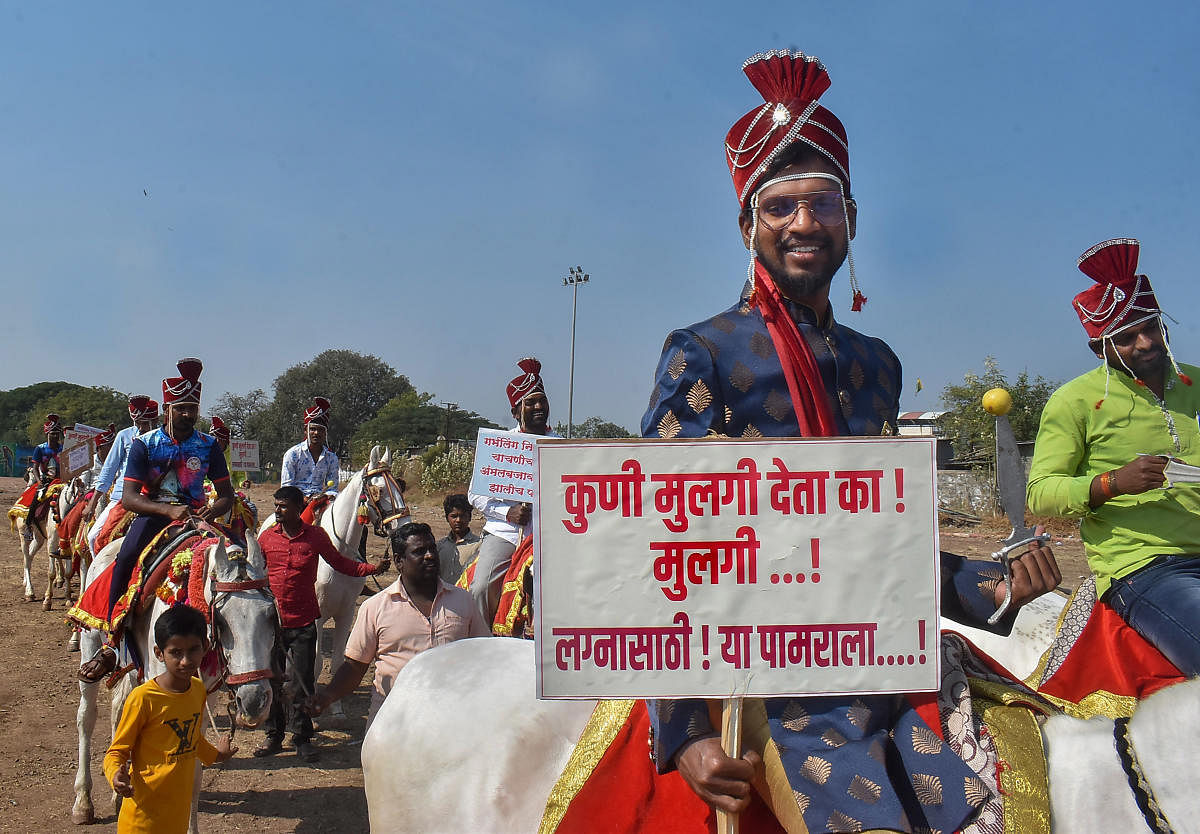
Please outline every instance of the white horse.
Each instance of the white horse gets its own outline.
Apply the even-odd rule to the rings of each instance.
[[[255,727],[268,717],[271,704],[272,651],[278,625],[277,613],[267,585],[265,563],[256,541],[249,535],[246,551],[219,543],[208,546],[205,599],[211,610],[212,635],[221,655],[223,671],[216,677],[204,675],[204,681],[210,692],[223,685],[234,695],[230,710],[239,726]],[[79,682],[80,701],[77,713],[78,755],[72,822],[87,825],[96,820],[92,801],[91,738],[95,727],[99,684]],[[141,657],[145,659],[145,675],[152,678],[166,669],[152,654],[153,628],[158,616],[166,610],[166,603],[156,598],[150,609],[129,624],[127,636],[133,639]],[[126,698],[136,683],[128,673],[113,690],[111,709],[111,728],[114,732]],[[117,539],[94,558],[87,578],[94,579],[115,557],[121,546]],[[84,633],[81,659],[91,658],[100,645],[100,633],[89,630]],[[196,786],[191,812],[191,832],[197,831],[197,807],[201,767],[197,763]],[[113,794],[114,811],[119,811],[120,796]]]
[[[365,498],[372,528],[378,533],[385,535],[402,526],[409,518],[410,514],[398,485],[390,470],[390,450],[385,449],[381,456],[379,445],[371,450],[368,464],[352,476],[324,512],[319,523],[342,555],[355,560],[359,558],[358,549],[364,527],[358,516],[359,500]],[[317,663],[322,664],[325,621],[334,619],[330,667],[331,674],[335,673],[341,664],[355,614],[356,602],[365,584],[365,578],[349,576],[333,570],[324,560],[320,560],[315,585],[321,616],[316,623],[318,639],[317,650]],[[345,714],[338,701],[331,706],[330,715],[335,718]],[[260,527],[260,533],[274,523],[273,512]],[[320,677],[321,668],[319,664],[315,674]]]
[[[532,641],[494,638],[457,641],[419,655],[404,668],[368,731],[361,753],[372,832],[503,832],[510,834],[537,831],[549,794],[584,729],[596,701],[535,700],[535,655]],[[1112,721],[1053,717],[1043,729],[1049,755],[1053,831],[1058,832],[1136,832],[1149,830],[1140,819],[1123,772],[1116,765]],[[1133,742],[1162,807],[1178,832],[1200,830],[1200,798],[1194,789],[1195,749],[1200,743],[1200,679],[1167,689],[1146,701],[1131,722]],[[486,716],[464,733],[463,716]]]
[[[62,487],[54,499],[54,505],[48,508],[44,524],[32,522],[27,518],[16,518],[14,524],[15,530],[20,537],[23,563],[24,598],[26,602],[34,602],[36,598],[32,582],[33,559],[44,545],[48,546],[49,560],[47,587],[43,602],[43,610],[49,610],[53,587],[57,580],[60,585],[65,582],[70,573],[70,561],[60,558],[60,544],[58,534],[58,523],[70,507],[80,488],[76,480]]]
[[[1057,621],[1067,601],[1067,597],[1056,591],[1051,591],[1025,604],[1019,609],[1010,635],[1003,636],[942,618],[942,628],[959,633],[1021,680],[1027,679],[1035,670],[1043,654],[1049,649],[1055,638]]]

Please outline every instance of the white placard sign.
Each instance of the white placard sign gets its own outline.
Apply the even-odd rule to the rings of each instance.
[[[64,465],[60,477],[65,480],[69,480],[90,469],[93,463],[94,446],[90,436],[86,436],[76,442],[76,444],[64,449],[60,459]]]
[[[510,501],[532,503],[537,496],[536,479],[536,443],[543,436],[507,431],[481,428],[478,432],[474,462],[474,469],[469,488],[472,494],[483,495]]]
[[[933,438],[874,438],[583,442],[542,440],[537,450],[541,502],[535,508],[536,629],[539,697],[711,697],[936,691],[939,680],[939,567]]]
[[[230,471],[247,472],[254,472],[260,470],[259,444],[257,440],[239,440],[230,440]]]

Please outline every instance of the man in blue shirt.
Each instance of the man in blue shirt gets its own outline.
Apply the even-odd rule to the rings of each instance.
[[[91,497],[84,511],[84,520],[91,523],[88,533],[89,549],[94,555],[96,540],[110,514],[121,510],[120,501],[123,491],[124,471],[132,441],[138,436],[152,430],[157,423],[159,412],[158,402],[143,394],[129,396],[128,411],[133,424],[117,433],[102,466]],[[97,518],[96,511],[101,495],[108,493],[111,488],[109,502]]]
[[[329,415],[331,402],[323,397],[314,397],[314,404],[306,409],[303,416],[305,438],[286,452],[282,461],[281,486],[294,486],[300,489],[309,503],[309,515],[313,515],[331,497],[337,495],[339,479],[339,459],[326,445]],[[305,519],[309,523],[316,523],[314,519]],[[318,503],[315,499],[327,496]]]
[[[114,605],[124,596],[139,556],[152,539],[170,523],[194,516],[206,520],[217,518],[229,510],[234,497],[225,460],[215,437],[194,430],[200,405],[202,363],[195,359],[182,359],[177,364],[181,376],[163,380],[163,401],[167,417],[165,425],[139,436],[131,443],[124,477],[125,485],[120,504],[137,515],[127,531],[111,571],[107,617],[110,629],[109,643],[79,669],[79,678],[87,682],[99,681],[116,666],[116,648],[122,635],[123,621],[113,622]],[[212,481],[217,497],[209,507],[203,486],[206,477]]]

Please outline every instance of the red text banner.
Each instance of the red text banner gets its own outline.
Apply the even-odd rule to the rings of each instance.
[[[539,696],[605,698],[920,692],[936,690],[939,678],[938,635],[939,578],[934,445],[929,437],[601,442],[541,440],[536,444],[538,502],[535,506],[535,596]]]

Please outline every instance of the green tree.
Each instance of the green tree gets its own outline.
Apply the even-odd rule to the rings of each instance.
[[[244,436],[260,440],[260,458],[266,462],[280,460],[287,449],[301,440],[303,435],[303,413],[317,395],[328,398],[332,405],[329,419],[328,444],[344,463],[351,464],[348,453],[351,439],[362,424],[373,418],[392,399],[414,390],[409,380],[377,357],[348,350],[328,350],[308,361],[292,367],[274,380],[274,396],[270,406],[247,417]]]
[[[594,416],[586,419],[583,423],[575,424],[571,433],[572,438],[589,439],[623,439],[637,436],[623,427],[599,417]],[[555,424],[555,431],[564,437],[568,436],[566,422]]]
[[[271,401],[263,389],[258,388],[242,395],[227,393],[223,394],[212,408],[212,413],[221,417],[231,432],[231,437],[254,439],[247,434],[248,426],[271,406]]]
[[[500,428],[493,423],[475,412],[440,406],[433,394],[412,390],[394,398],[385,405],[374,418],[363,423],[355,433],[351,447],[356,459],[367,454],[372,445],[379,444],[398,450],[426,446],[435,442],[438,436],[444,436],[450,440],[473,439],[479,428]]]
[[[46,440],[42,430],[46,414],[57,413],[64,428],[69,428],[77,422],[101,428],[114,422],[119,428],[129,424],[128,401],[126,395],[106,387],[87,387],[70,384],[63,384],[62,388],[38,401],[26,414],[24,442],[40,443]]]
[[[59,381],[57,382],[44,382],[0,392],[0,442],[26,445],[29,441],[28,432],[32,414],[40,408],[39,403],[54,395],[67,390],[81,389],[85,387],[70,383]],[[44,436],[40,435],[41,421],[47,412],[42,410],[37,425],[39,433],[37,442],[44,440]]]
[[[1033,378],[1024,370],[1010,383],[992,356],[984,358],[984,373],[967,372],[962,383],[946,385],[940,398],[947,412],[939,421],[944,432],[952,442],[956,459],[984,467],[994,464],[995,448],[994,417],[982,409],[981,398],[986,391],[998,387],[1008,389],[1014,403],[1008,416],[1017,441],[1031,441],[1035,439],[1043,407],[1058,385],[1039,376]]]

